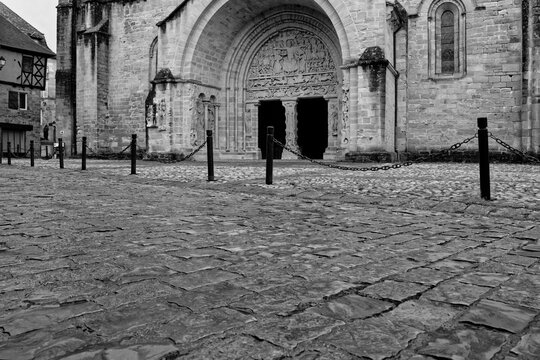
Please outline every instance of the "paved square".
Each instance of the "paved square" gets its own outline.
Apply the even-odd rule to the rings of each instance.
[[[206,163],[196,162],[169,164],[139,162],[138,175],[129,175],[128,161],[89,161],[87,171],[81,173],[79,160],[66,160],[66,169],[59,170],[55,160],[37,162],[35,169],[17,158],[12,166],[0,164],[0,359],[357,359],[440,359],[540,359],[539,335],[540,319],[540,166],[492,164],[492,202],[479,200],[477,165],[471,164],[423,164],[382,172],[339,172],[298,162],[276,162],[274,185],[265,186],[263,162],[219,163],[216,167],[216,182],[206,183]]]

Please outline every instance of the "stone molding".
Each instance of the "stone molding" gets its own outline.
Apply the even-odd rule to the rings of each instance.
[[[436,3],[439,3],[446,0],[421,0],[419,4],[415,8],[410,11],[409,16],[410,17],[417,17],[422,11],[424,6],[428,6],[424,4],[429,4],[428,8],[432,6]],[[477,0],[455,0],[460,2],[463,8],[467,11],[472,11],[478,9],[478,10],[482,10],[480,6],[480,9],[477,4]]]

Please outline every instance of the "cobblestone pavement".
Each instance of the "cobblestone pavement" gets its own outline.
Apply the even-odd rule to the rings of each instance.
[[[97,360],[152,359],[540,359],[540,166],[492,164],[492,201],[479,200],[477,164],[420,164],[395,170],[372,172],[341,172],[300,162],[276,162],[274,185],[265,185],[263,162],[217,163],[215,182],[206,182],[206,164],[196,162],[169,165],[139,161],[137,175],[130,175],[129,161],[88,161],[88,171],[80,171],[80,160],[66,160],[66,169],[58,169],[57,161],[37,161],[35,168],[30,168],[27,160],[14,159],[12,166],[0,164],[0,359],[42,359]]]

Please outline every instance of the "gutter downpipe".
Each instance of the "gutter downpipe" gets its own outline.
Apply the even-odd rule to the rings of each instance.
[[[396,68],[396,73],[394,76],[395,85],[394,94],[394,99],[395,103],[394,110],[394,150],[396,154],[398,162],[400,159],[397,143],[397,139],[398,131],[397,133],[398,121],[398,85],[399,73]],[[393,64],[394,70],[396,67],[396,58],[397,60],[396,51],[396,36],[397,32],[402,29],[403,25],[400,25],[393,33]]]

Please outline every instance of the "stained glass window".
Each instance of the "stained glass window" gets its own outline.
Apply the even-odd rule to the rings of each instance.
[[[455,69],[455,44],[454,13],[451,11],[445,11],[441,17],[441,41],[440,45],[441,49],[441,73],[454,73]]]

